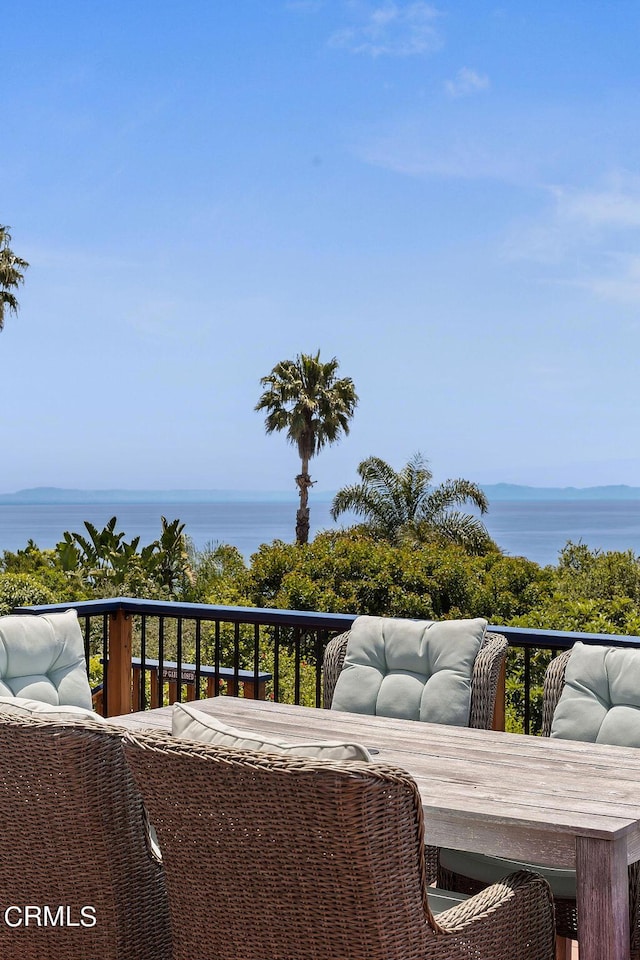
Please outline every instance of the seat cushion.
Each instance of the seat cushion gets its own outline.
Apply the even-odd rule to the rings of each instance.
[[[40,615],[12,615],[0,617],[0,696],[16,696],[45,702],[54,705],[66,704],[92,709],[91,691],[87,675],[83,639],[75,609],[63,612]]]
[[[471,682],[474,664],[485,635],[487,621],[483,619],[452,620],[436,622],[362,616],[356,619],[351,628],[343,667],[336,683],[331,709],[374,715],[465,726],[469,723],[471,696]]]
[[[640,650],[593,645],[576,642],[566,667],[564,687],[553,716],[551,731],[552,737],[624,746],[640,747]]]
[[[433,915],[435,916],[458,905],[468,899],[468,895],[449,891],[435,887],[428,888],[428,898],[429,906]]]
[[[498,882],[509,874],[519,870],[529,870],[543,876],[550,884],[554,897],[573,900],[576,896],[576,874],[571,870],[537,865],[503,858],[491,857],[476,853],[441,848],[439,852],[440,865],[444,869],[462,876],[487,884]]]
[[[231,727],[214,717],[192,708],[184,704],[176,703],[173,708],[172,725],[172,734],[187,739],[196,740],[207,743],[260,751],[301,755],[318,759],[370,761],[371,757],[366,748],[358,744],[338,742],[316,742],[301,744],[294,744],[285,740],[266,737],[259,733],[241,730]]]
[[[0,697],[0,715],[5,714],[21,717],[32,717],[36,716],[44,720],[52,720],[60,722],[71,719],[91,719],[103,724],[107,723],[105,719],[91,710],[71,705],[53,705],[49,703],[20,697]]]

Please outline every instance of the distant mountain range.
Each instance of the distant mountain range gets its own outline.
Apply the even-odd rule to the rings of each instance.
[[[178,490],[80,490],[50,487],[38,487],[0,495],[0,505],[61,504],[176,503],[274,502],[297,502],[295,491]],[[504,483],[482,485],[489,501],[611,500],[640,500],[640,488],[623,485],[598,486],[581,488],[571,487],[537,487]],[[315,502],[327,502],[333,499],[335,491],[317,491],[312,495]]]
[[[37,487],[0,495],[0,504],[68,504],[165,503],[213,503],[236,502],[290,502],[296,500],[295,492],[272,491],[260,492],[224,490],[126,490],[122,489],[100,490],[82,490],[51,487]],[[319,499],[332,499],[333,494],[320,494]]]
[[[536,501],[543,500],[547,501],[568,500],[640,500],[640,487],[633,487],[625,485],[607,485],[581,488],[571,487],[552,488],[527,486],[503,483],[481,486],[489,500],[512,501]]]

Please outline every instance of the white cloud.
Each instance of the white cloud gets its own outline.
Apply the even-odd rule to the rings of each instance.
[[[479,133],[473,129],[452,130],[449,124],[439,122],[437,116],[431,120],[410,120],[393,124],[389,129],[354,148],[358,156],[365,162],[404,175],[421,178],[439,177],[449,179],[478,180],[493,180],[508,183],[529,183],[536,180],[536,158],[524,143],[514,143],[510,137],[506,140],[504,131],[488,123],[487,128]]]
[[[640,255],[622,254],[612,254],[604,258],[600,273],[592,273],[587,277],[576,281],[576,285],[589,290],[598,297],[605,300],[612,300],[621,304],[640,305]]]
[[[344,28],[333,34],[329,42],[331,46],[343,48],[355,53],[363,53],[375,57],[383,55],[403,57],[428,53],[438,49],[442,42],[435,24],[441,13],[433,6],[421,0],[410,3],[389,2],[373,8],[368,4],[355,3],[350,5],[359,21],[356,25]]]
[[[427,145],[423,148],[417,147],[413,150],[399,149],[398,144],[390,140],[380,142],[362,151],[362,158],[374,165],[399,173],[415,177],[437,177],[468,180],[481,179],[490,179],[508,182],[519,178],[519,165],[511,159],[485,149],[481,145],[462,141],[450,145],[442,152]]]
[[[555,193],[557,201],[557,214],[559,218],[569,221],[576,221],[595,228],[626,228],[640,227],[640,178],[636,177],[618,178],[615,183],[608,189],[597,191],[572,191],[556,188]]]
[[[468,96],[489,89],[490,83],[488,76],[479,73],[469,68],[465,67],[459,70],[455,80],[450,80],[445,82],[445,89],[448,95],[454,98]]]
[[[640,305],[640,254],[636,253],[640,243],[640,176],[616,173],[606,179],[602,188],[581,189],[554,186],[546,189],[551,204],[537,222],[521,225],[512,229],[506,252],[509,259],[527,260],[554,268],[554,281],[588,290],[598,298],[625,304]]]
[[[640,176],[618,173],[607,178],[602,189],[582,189],[554,186],[545,188],[546,195],[551,203],[536,223],[520,226],[512,237],[513,255],[519,258],[539,260],[547,262],[558,261],[578,249],[624,246],[633,238],[637,247],[637,233],[640,228]]]

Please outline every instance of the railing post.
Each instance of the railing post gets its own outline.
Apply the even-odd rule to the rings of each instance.
[[[131,712],[132,708],[132,618],[122,610],[109,614],[109,634],[107,700],[107,717],[122,715]]]
[[[243,682],[243,694],[245,698],[265,700],[266,696],[266,681],[258,679],[258,680],[246,678]]]

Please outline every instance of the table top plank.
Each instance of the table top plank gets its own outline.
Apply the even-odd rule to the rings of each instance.
[[[475,730],[292,706],[225,696],[189,704],[234,726],[296,741],[350,739],[381,751],[374,759],[408,770],[416,780],[422,796],[428,831],[463,849],[469,847],[472,822],[484,821],[482,831],[494,848],[505,831],[509,833],[508,845],[510,850],[540,847],[541,862],[572,863],[577,834],[608,840],[629,833],[629,850],[640,849],[640,765],[637,750],[538,738],[495,731]],[[159,726],[170,730],[172,706],[113,719],[129,727]]]
[[[443,744],[450,748],[455,742],[494,758],[498,747],[501,756],[512,754],[521,757],[524,740],[528,757],[539,756],[548,759],[556,754],[558,762],[582,762],[591,769],[618,770],[629,760],[632,764],[638,760],[638,749],[553,738],[545,738],[462,727],[450,727],[438,724],[420,723],[419,729],[432,748]],[[316,730],[319,735],[336,727],[337,723],[345,730],[351,728],[349,735],[365,732],[370,737],[372,727],[378,727],[387,734],[397,733],[400,738],[406,731],[406,721],[393,718],[371,717],[366,715],[273,703],[268,701],[251,701],[251,714],[271,725],[277,723],[287,727],[300,727],[303,715],[305,736]],[[222,716],[222,712],[237,718],[238,724],[247,723],[246,701],[242,698],[218,697],[208,701],[192,701],[189,706]],[[416,748],[413,734],[409,739],[411,749]],[[274,714],[273,707],[277,708],[277,720]],[[215,703],[215,707],[206,706]]]

